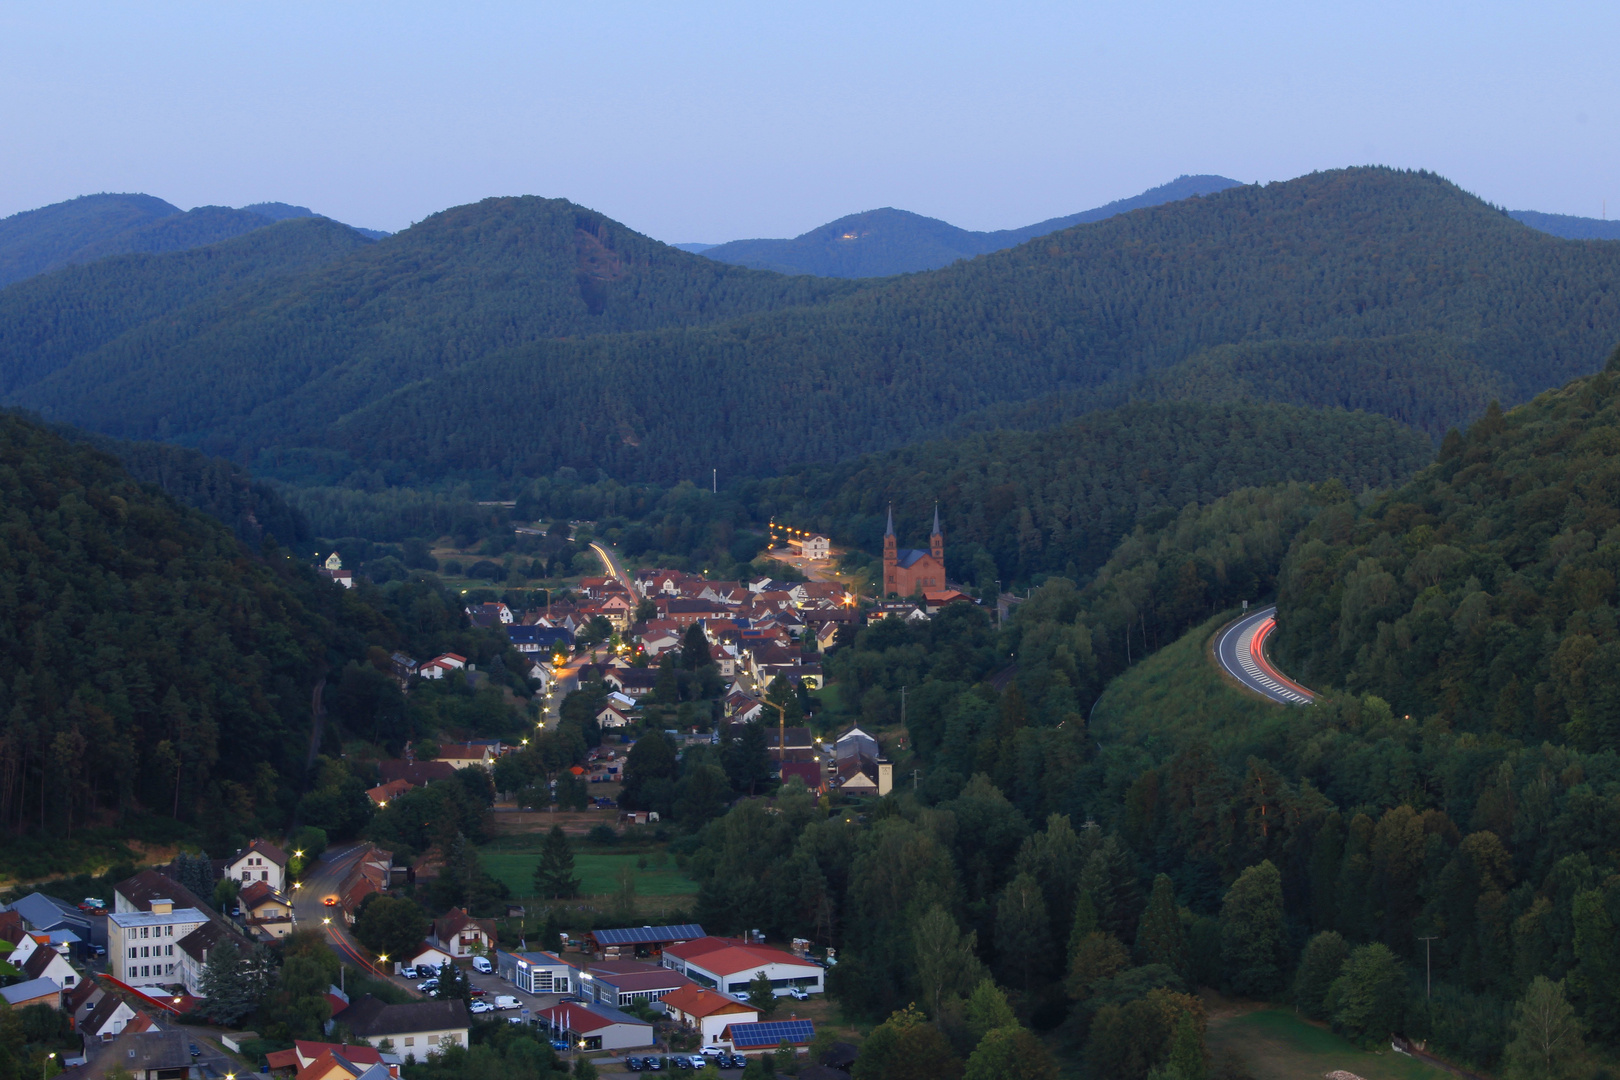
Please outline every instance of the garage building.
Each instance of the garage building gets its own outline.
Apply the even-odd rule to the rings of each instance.
[[[629,1049],[650,1046],[654,1043],[652,1025],[610,1006],[599,1004],[584,1004],[566,1001],[538,1012],[536,1020],[551,1033],[552,1037],[568,1041],[574,1048],[588,1051]]]

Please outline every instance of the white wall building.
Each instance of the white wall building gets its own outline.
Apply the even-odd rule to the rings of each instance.
[[[170,900],[153,900],[151,911],[115,912],[107,915],[109,973],[116,979],[133,986],[167,985],[180,981],[181,952],[178,947],[178,941],[209,921],[207,915],[195,908],[174,909]]]

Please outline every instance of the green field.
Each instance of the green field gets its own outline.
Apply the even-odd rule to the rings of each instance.
[[[629,866],[635,873],[638,896],[651,897],[694,895],[698,885],[667,860],[663,867],[650,866],[646,869],[637,869],[636,864],[642,853],[575,852],[575,873],[581,882],[581,894],[587,896],[615,893],[618,887],[618,876],[622,867]],[[533,874],[539,859],[538,841],[534,847],[518,849],[509,848],[485,849],[480,852],[480,861],[489,873],[507,884],[516,898],[534,895]]]
[[[1362,1050],[1331,1032],[1305,1022],[1288,1011],[1269,1009],[1242,1014],[1210,1018],[1207,1039],[1212,1056],[1228,1050],[1237,1053],[1246,1063],[1256,1080],[1296,1080],[1321,1076],[1335,1070],[1347,1071],[1368,1080],[1449,1080],[1449,1074],[1386,1048],[1377,1053]]]

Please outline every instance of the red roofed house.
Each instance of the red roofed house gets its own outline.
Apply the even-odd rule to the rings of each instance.
[[[422,664],[418,669],[418,673],[422,678],[433,679],[442,679],[451,671],[463,669],[466,665],[466,658],[456,654],[444,654]]]
[[[724,1029],[731,1023],[751,1023],[759,1021],[759,1012],[751,1006],[722,994],[692,984],[666,994],[661,998],[667,1013],[675,1022],[699,1033],[702,1045],[709,1045],[718,1042]]]
[[[416,785],[405,779],[398,778],[367,790],[367,794],[375,806],[384,807],[387,803],[408,791],[413,790]]]
[[[499,756],[498,745],[487,742],[468,742],[463,744],[450,744],[441,746],[435,761],[446,763],[456,770],[475,765],[490,768],[495,758]]]
[[[289,899],[275,890],[264,880],[249,883],[239,894],[237,901],[245,922],[251,930],[268,938],[277,939],[288,935],[292,928],[292,905]]]
[[[476,955],[493,955],[496,949],[496,937],[493,920],[477,920],[470,917],[464,909],[456,907],[434,921],[432,931],[432,942],[455,958],[464,958]]]
[[[747,994],[749,983],[761,972],[770,980],[776,993],[781,996],[796,987],[811,993],[824,991],[823,969],[785,950],[747,943],[741,940],[709,936],[664,948],[662,964],[686,975],[699,985],[731,994]]]

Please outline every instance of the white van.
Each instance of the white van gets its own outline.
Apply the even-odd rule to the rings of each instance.
[[[472,960],[472,965],[474,969],[482,973],[489,974],[492,970],[492,966],[488,958],[481,956],[475,956]]]
[[[496,997],[494,1002],[496,1010],[510,1010],[521,1008],[519,1001],[514,997],[509,995],[501,995]]]

